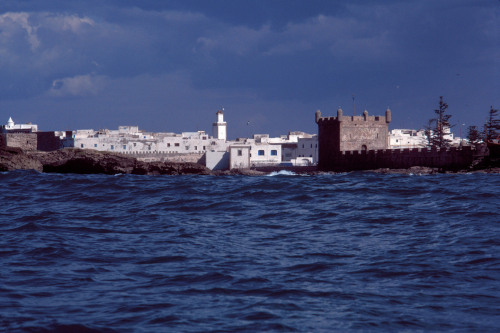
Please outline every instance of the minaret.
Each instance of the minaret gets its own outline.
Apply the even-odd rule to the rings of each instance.
[[[10,116],[9,119],[7,123],[7,127],[6,127],[7,129],[15,127],[14,126],[14,122]]]
[[[223,119],[223,114],[224,108],[221,108],[221,110],[218,110],[216,114],[217,116],[217,122],[213,122],[213,134],[214,138],[221,139],[225,141],[227,137],[227,124]]]

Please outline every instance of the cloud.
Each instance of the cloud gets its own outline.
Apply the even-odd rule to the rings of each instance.
[[[0,100],[25,100],[39,96],[57,103],[72,101],[71,97],[86,96],[97,104],[107,98],[112,86],[125,82],[141,82],[147,86],[139,92],[171,90],[176,79],[158,80],[182,72],[183,85],[191,87],[186,91],[198,98],[208,92],[223,104],[233,96],[266,110],[277,109],[279,105],[338,105],[343,95],[348,104],[353,92],[361,106],[366,100],[371,113],[373,104],[383,110],[397,98],[402,107],[422,99],[423,94],[444,94],[471,95],[473,91],[492,104],[498,75],[498,7],[485,0],[436,1],[424,0],[407,2],[386,0],[375,3],[362,0],[351,1],[347,4],[334,4],[330,1],[288,1],[285,9],[282,2],[260,0],[235,2],[177,1],[146,1],[90,0],[84,4],[59,0],[35,1],[5,0],[0,5],[0,65]],[[117,98],[112,98],[108,105],[110,111]],[[178,92],[169,99],[180,98]],[[163,94],[152,94],[156,99]],[[233,104],[244,105],[233,99]]]
[[[82,96],[95,95],[103,89],[105,88],[107,82],[107,78],[103,76],[96,76],[88,74],[86,75],[80,75],[72,77],[68,77],[54,80],[52,83],[52,86],[48,92],[49,96],[58,97],[67,97]]]
[[[22,39],[27,42],[30,46],[31,50],[34,51],[40,46],[40,42],[36,34],[37,27],[32,25],[29,21],[29,13],[15,13],[9,12],[4,14],[0,15],[0,28],[2,40],[2,45],[5,40],[14,38],[18,38],[20,31],[18,30],[24,30],[24,32],[20,35],[24,35]]]

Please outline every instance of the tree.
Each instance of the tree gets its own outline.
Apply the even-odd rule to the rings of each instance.
[[[477,127],[478,126],[469,126],[468,128],[468,132],[467,137],[468,141],[472,144],[478,143],[481,139],[481,134]]]
[[[424,128],[424,133],[427,141],[427,145],[432,147],[432,143],[433,129],[432,125],[435,120],[436,119],[430,119],[429,118],[428,123]]]
[[[432,146],[435,146],[440,148],[449,147],[452,141],[446,137],[449,133],[451,127],[450,122],[451,115],[445,113],[447,108],[448,108],[448,104],[443,101],[443,96],[440,95],[439,108],[434,110],[437,118],[433,118],[436,124],[436,126],[432,134],[431,143]]]
[[[497,138],[500,134],[500,119],[497,119],[497,116],[498,110],[493,108],[491,105],[489,113],[489,117],[487,121],[485,131],[486,131],[485,136],[487,141],[490,141]]]

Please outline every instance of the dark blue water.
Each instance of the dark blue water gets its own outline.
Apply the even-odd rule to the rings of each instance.
[[[251,177],[245,176],[204,176],[64,175],[17,171],[0,174],[0,329],[7,332],[238,332],[287,331],[310,332],[349,331],[494,331],[500,327],[500,175],[479,174],[410,176],[357,173],[310,176],[284,175]]]

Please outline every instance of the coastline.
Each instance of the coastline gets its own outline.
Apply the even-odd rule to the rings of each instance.
[[[186,175],[190,174],[219,176],[232,175],[259,176],[281,171],[289,171],[297,174],[314,175],[336,173],[321,171],[314,167],[294,167],[284,166],[218,171],[213,171],[202,165],[196,163],[182,162],[143,162],[134,158],[115,153],[73,148],[67,148],[50,152],[32,151],[26,152],[19,148],[7,147],[0,149],[0,171],[10,171],[22,169],[33,170],[46,173],[104,174],[127,174],[150,175]],[[475,173],[500,174],[500,164],[498,160],[494,160],[480,163],[464,170],[444,170],[433,168],[416,166],[405,169],[394,169],[388,168],[360,171],[382,174],[426,175],[447,173],[448,174],[464,174]]]

